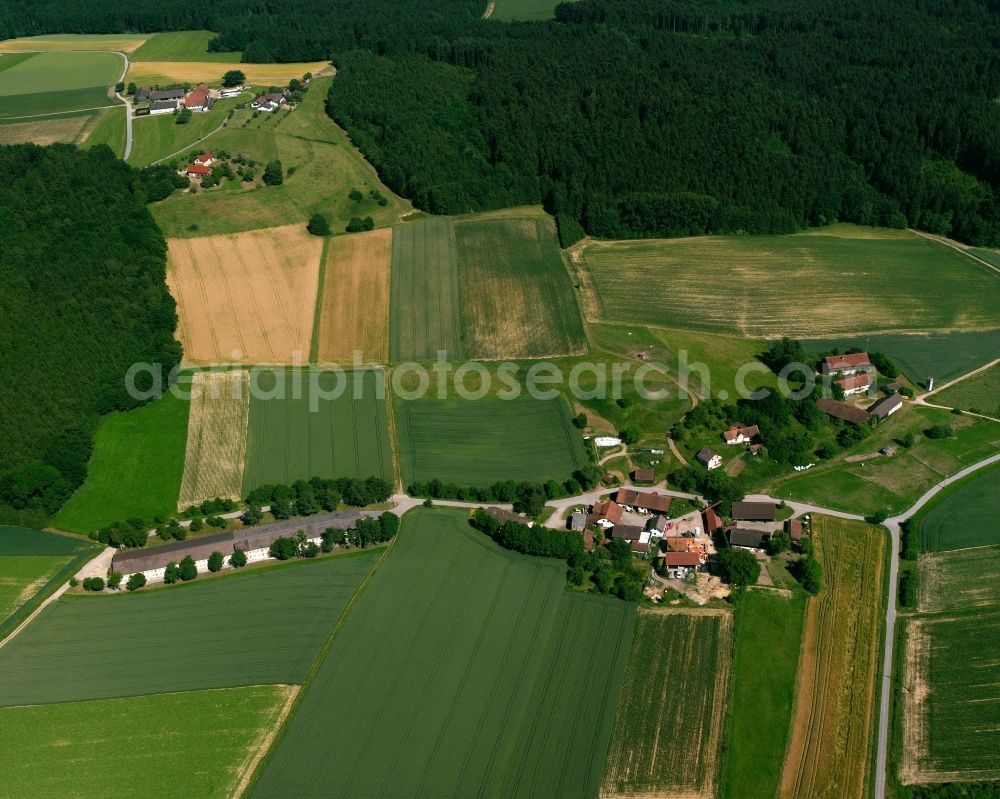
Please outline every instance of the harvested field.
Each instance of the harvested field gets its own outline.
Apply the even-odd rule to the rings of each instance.
[[[936,497],[933,503],[921,511],[913,521],[919,531],[920,549],[926,552],[936,552],[1000,544],[1000,530],[993,520],[984,522],[974,509],[1000,507],[1000,467],[992,467],[950,487]]]
[[[215,498],[241,499],[247,444],[247,435],[250,403],[249,384],[249,373],[245,371],[227,371],[223,372],[198,372],[194,377],[188,425],[184,472],[178,502],[178,510]]]
[[[322,240],[307,233],[303,225],[292,225],[237,234],[190,239],[169,240],[167,282],[178,303],[180,321],[178,333],[188,363],[203,364],[242,362],[283,364],[307,361],[313,325]]]
[[[922,613],[933,613],[967,608],[1000,605],[1000,546],[987,546],[921,555],[919,561],[919,587],[918,610]]]
[[[393,233],[391,228],[334,238],[329,241],[325,267],[319,322],[317,358],[320,363],[355,364],[356,353],[360,354],[359,363],[385,364],[388,359],[389,291]]]
[[[298,479],[377,476],[393,481],[393,469],[386,402],[379,390],[385,386],[382,370],[373,370],[337,373],[313,369],[283,371],[257,370],[251,374],[255,388],[250,408],[246,467],[244,473],[243,494],[263,484],[289,484]]]
[[[448,218],[433,218],[395,227],[392,251],[392,281],[391,356],[393,362],[434,359],[439,350],[444,350],[449,358],[460,359],[463,355],[454,224]]]
[[[573,288],[559,250],[554,223],[549,219],[526,218],[456,221],[455,231],[463,325],[463,339],[467,357],[483,359],[536,358],[585,353],[586,342]]]
[[[141,46],[148,37],[142,34],[51,34],[0,41],[0,52],[65,51],[108,51],[129,52]]]
[[[106,794],[105,786],[114,786],[114,795],[123,799],[145,799],[151,796],[167,796],[188,799],[227,799],[238,794],[237,785],[262,745],[288,709],[298,687],[273,685],[0,709],[0,751],[19,755],[0,759],[0,779],[5,797],[96,797]],[[155,730],[155,745],[150,745],[150,733]],[[183,762],[183,775],[178,777],[177,767]]]
[[[237,57],[230,63],[211,61],[171,61],[167,60],[131,62],[126,80],[142,84],[169,84],[205,82],[211,86],[219,86],[224,72],[238,69],[245,73],[247,83],[257,86],[284,86],[293,78],[300,78],[307,72],[316,73],[329,66],[329,62],[278,63],[264,64],[240,63]]]
[[[996,274],[949,247],[909,232],[874,230],[847,225],[838,225],[801,234],[781,236],[719,236],[639,242],[596,242],[583,249],[584,261],[593,279],[594,300],[601,306],[601,320],[671,326],[765,338],[781,336],[820,337],[883,331],[907,332],[997,328],[1000,280]],[[788,291],[789,284],[797,287],[796,295],[810,297],[810,310],[806,315]],[[725,285],[729,302],[718,301],[718,287]]]
[[[660,799],[704,797],[708,799],[716,795],[723,723],[726,715],[733,646],[733,615],[730,611],[640,610],[612,736],[601,797],[656,797]]]
[[[17,121],[0,124],[0,145],[6,145],[22,143],[32,143],[43,146],[58,142],[74,144],[92,121],[93,114],[85,113],[53,118],[47,117],[36,118],[28,121]]]
[[[204,581],[115,596],[64,596],[44,610],[32,624],[0,650],[0,706],[40,704],[247,685],[301,682],[354,592],[374,564],[379,550],[360,552],[225,575]]]
[[[394,547],[347,619],[250,794],[272,799],[502,796],[578,799],[596,794],[634,617],[633,607],[619,601],[571,595],[564,590],[564,563],[503,551],[468,526],[465,512],[418,509],[405,517]]]
[[[395,402],[399,458],[405,486],[436,479],[465,486],[484,486],[500,480],[525,480],[543,482],[549,479],[564,480],[587,463],[580,431],[572,426],[568,405],[564,399],[538,400],[526,395],[512,401],[489,397],[478,400],[432,398]]]
[[[881,620],[884,604],[882,592],[886,540],[881,530],[867,524],[812,514],[812,538],[825,575],[822,593],[808,600],[794,715],[779,793],[780,799],[862,799],[864,795],[874,717]]]
[[[953,617],[915,618],[906,627],[905,672],[902,695],[904,724],[900,779],[905,784],[935,782],[966,782],[1000,779],[1000,707],[997,687],[1000,683],[1000,610],[995,609]]]

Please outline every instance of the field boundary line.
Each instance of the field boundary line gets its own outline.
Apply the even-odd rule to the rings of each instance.
[[[290,714],[296,697],[301,690],[301,686],[295,685],[278,686],[286,693],[285,701],[279,710],[270,728],[260,740],[258,745],[240,767],[230,796],[241,797],[245,791],[250,777],[255,771],[258,764],[270,749],[277,734],[278,730],[282,728]]]
[[[258,760],[253,771],[246,775],[241,785],[242,793],[233,795],[238,799],[243,796],[254,786],[278,743],[287,732],[288,722],[298,709],[331,649],[334,641],[345,625],[348,618],[367,587],[392,550],[398,538],[398,531],[356,589],[342,611],[336,623],[317,654],[309,670],[280,725],[274,729],[273,737],[267,750]]]
[[[967,257],[990,270],[1000,276],[1000,268],[999,268],[965,248],[945,238],[936,236],[914,229],[908,229],[913,233],[921,237],[952,249]]]
[[[124,107],[119,104],[114,103],[108,105],[58,112],[49,112],[41,114],[11,117],[0,117],[0,123],[5,123],[9,121],[36,119],[51,116],[69,116],[74,115],[111,108],[117,108]]]

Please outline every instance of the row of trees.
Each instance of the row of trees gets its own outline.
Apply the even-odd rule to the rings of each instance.
[[[262,506],[269,505],[271,514],[278,520],[302,516],[311,516],[322,511],[335,512],[342,504],[352,507],[363,507],[388,501],[393,494],[393,485],[382,477],[371,476],[365,479],[344,477],[334,479],[314,477],[309,480],[299,480],[290,485],[278,484],[267,484],[252,490],[246,497],[246,509],[241,519],[245,525],[257,525],[263,520]]]
[[[279,560],[285,560],[295,557],[314,558],[322,552],[328,553],[338,546],[350,546],[365,548],[371,545],[391,541],[399,530],[399,517],[389,512],[385,512],[376,517],[365,517],[358,520],[351,529],[327,528],[321,535],[321,543],[307,540],[304,530],[299,530],[293,537],[282,537],[275,540],[269,550],[270,556]]]

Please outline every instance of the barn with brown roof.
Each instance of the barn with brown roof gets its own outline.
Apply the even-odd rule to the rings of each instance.
[[[869,420],[869,416],[868,412],[862,409],[836,400],[824,398],[816,399],[816,404],[819,409],[826,414],[832,417],[855,424],[860,424],[865,423]]]

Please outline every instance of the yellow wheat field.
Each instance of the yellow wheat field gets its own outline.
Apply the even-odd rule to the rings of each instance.
[[[228,235],[168,240],[168,285],[178,304],[179,334],[186,364],[240,363],[286,364],[307,361],[312,331],[322,240],[307,233],[301,224]]]
[[[241,499],[245,460],[250,400],[248,371],[242,371],[202,372],[196,374],[193,381],[183,477],[178,502],[178,510],[215,498]]]
[[[351,363],[355,352],[360,352],[363,362],[384,364],[388,359],[389,288],[392,253],[392,229],[384,229],[336,238],[330,241],[325,270],[318,349],[318,360],[323,363]]]
[[[275,64],[265,64],[198,62],[147,61],[131,63],[126,80],[143,84],[198,83],[218,84],[226,71],[239,70],[244,73],[248,84],[258,87],[287,84],[292,78],[300,78],[307,72],[316,73],[329,66],[329,62],[306,62]]]
[[[87,35],[65,34],[53,34],[0,41],[0,52],[63,51],[108,51],[131,52],[143,44],[150,37],[139,34],[101,34]]]

